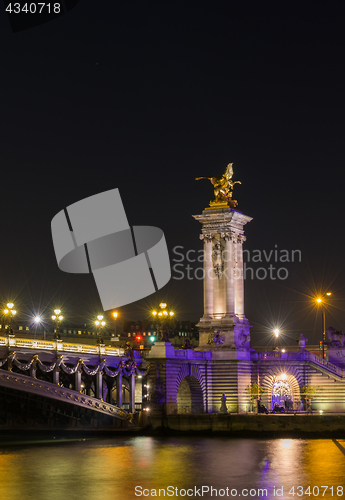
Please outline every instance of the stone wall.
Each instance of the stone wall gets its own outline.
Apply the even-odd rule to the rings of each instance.
[[[345,412],[345,378],[342,371],[326,362],[322,362],[314,356],[293,353],[289,355],[278,357],[272,355],[265,357],[252,356],[251,360],[249,351],[244,349],[212,349],[207,352],[187,350],[177,350],[168,345],[157,345],[156,354],[153,348],[148,359],[151,364],[148,377],[150,388],[149,406],[152,413],[171,415],[190,413],[219,413],[223,393],[225,394],[228,413],[247,413],[250,409],[250,396],[246,390],[249,385],[256,383],[263,387],[262,402],[268,409],[272,411],[272,390],[275,383],[283,380],[290,386],[293,405],[291,409],[299,411],[309,398],[301,390],[303,386],[315,388],[315,392],[311,398],[311,408],[318,411]]]
[[[323,433],[323,438],[325,432],[333,432],[341,435],[345,435],[345,416],[335,415],[267,415],[263,414],[257,415],[235,415],[213,414],[211,415],[171,415],[164,418],[150,417],[149,420],[150,425],[153,430],[165,430],[189,432],[194,431],[224,432],[236,434],[239,433],[248,433],[252,432],[257,433],[266,432],[299,433],[301,432],[310,434],[317,433]]]

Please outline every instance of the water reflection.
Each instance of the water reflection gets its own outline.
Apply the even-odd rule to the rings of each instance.
[[[166,489],[169,485],[179,489],[206,487],[235,489],[240,493],[243,488],[267,490],[267,498],[294,499],[289,492],[295,485],[295,498],[316,498],[308,495],[297,495],[297,485],[305,489],[309,486],[334,486],[333,495],[330,489],[323,495],[320,489],[320,498],[338,498],[336,486],[344,485],[345,467],[345,457],[341,450],[345,445],[344,440],[337,440],[338,446],[331,440],[276,439],[264,440],[256,439],[196,438],[119,437],[120,438],[40,445],[3,448],[0,452],[0,488],[2,498],[46,500],[77,499],[114,500],[118,496],[134,500],[136,486],[148,489]],[[252,498],[262,498],[263,494],[248,496]],[[204,498],[211,498],[210,494],[204,494]],[[276,495],[280,490],[283,495]]]

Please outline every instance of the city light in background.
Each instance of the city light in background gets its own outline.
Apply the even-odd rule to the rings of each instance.
[[[167,341],[169,337],[169,330],[167,320],[172,319],[175,313],[167,308],[167,303],[161,302],[159,306],[158,312],[156,309],[151,312],[153,318],[158,319],[158,341],[163,341],[161,340]]]

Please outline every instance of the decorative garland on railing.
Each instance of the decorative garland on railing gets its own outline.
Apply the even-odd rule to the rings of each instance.
[[[11,364],[15,356],[15,354],[16,353],[12,352],[7,356],[8,357],[2,360],[0,360],[0,367],[1,367],[8,361],[10,366],[10,364]]]
[[[136,370],[137,363],[134,360],[132,363],[125,366],[124,365],[122,371],[125,376],[130,376],[134,374]]]
[[[115,377],[119,375],[119,374],[124,372],[123,371],[125,365],[125,361],[121,361],[117,366],[115,372],[114,370],[110,370],[105,364],[105,360],[103,360],[104,362],[104,366],[103,368],[107,376],[111,377]]]
[[[114,369],[111,369],[106,366],[106,360],[102,359],[93,369],[87,367],[82,358],[79,359],[75,366],[70,367],[65,364],[63,360],[63,355],[59,355],[56,359],[57,360],[49,365],[43,364],[39,359],[36,353],[28,363],[21,363],[16,357],[15,351],[11,351],[8,356],[0,361],[0,369],[7,361],[10,372],[12,364],[13,364],[23,371],[31,370],[31,375],[36,378],[36,372],[38,367],[43,373],[49,373],[55,369],[59,370],[61,368],[66,373],[70,375],[75,374],[77,370],[83,370],[87,375],[92,376],[104,371],[107,376],[111,377],[115,377],[121,374],[128,377],[135,374],[143,376],[147,375],[149,369],[149,365],[143,370],[139,370],[136,360],[126,364],[126,361],[122,360]]]
[[[137,375],[144,376],[146,376],[148,373],[150,365],[150,364],[149,362],[145,369],[140,370],[136,365],[136,371]]]
[[[41,371],[45,373],[48,373],[54,370],[55,367],[59,367],[61,364],[62,360],[63,359],[59,357],[56,362],[51,364],[52,365],[45,365],[39,360],[37,354],[37,363]]]
[[[0,369],[7,361],[7,357],[6,359],[0,360]]]
[[[99,369],[99,365],[97,366],[93,369],[88,368],[84,363],[82,366],[84,371],[87,375],[92,376],[96,375]]]
[[[16,359],[13,359],[13,362],[20,370],[25,371],[29,370],[34,362],[33,358],[29,363],[24,364],[20,362]]]

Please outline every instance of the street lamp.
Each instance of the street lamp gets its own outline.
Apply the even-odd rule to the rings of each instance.
[[[54,320],[55,324],[54,340],[61,340],[60,331],[59,325],[64,318],[61,314],[61,310],[59,309],[55,309],[54,311],[54,315],[52,315],[52,319]]]
[[[97,344],[102,345],[100,344],[104,344],[101,334],[102,327],[104,327],[106,323],[103,320],[103,315],[99,315],[98,314],[97,319],[95,322],[97,335]]]
[[[166,328],[166,321],[174,316],[174,312],[170,310],[170,312],[167,308],[167,304],[163,302],[159,304],[159,308],[158,313],[156,310],[152,311],[152,315],[153,317],[158,319],[159,325],[159,330],[158,337],[160,341],[165,341],[166,343],[169,339],[169,334],[167,329]]]
[[[331,296],[331,292],[326,292],[323,296],[319,296],[316,300],[317,305],[322,305],[323,303],[322,316],[322,331],[323,329],[322,338],[322,359],[324,359],[325,355],[325,348],[324,350],[325,345],[326,331],[325,312],[325,299],[326,295],[327,297]]]
[[[280,330],[277,328],[276,327],[273,331],[273,333],[275,337],[276,341],[275,339],[275,349],[279,348],[278,347],[278,339],[280,334]]]
[[[41,316],[37,315],[35,317],[34,315],[33,321],[35,325],[35,337],[37,333],[37,329],[39,325],[40,327],[40,325],[42,321],[42,320]]]
[[[17,311],[14,308],[14,304],[12,303],[7,303],[7,308],[3,311],[6,318],[9,318],[9,326],[7,330],[7,333],[9,336],[13,334],[12,325],[12,319],[16,314]],[[6,330],[6,325],[5,328]]]
[[[115,321],[115,334],[112,335],[111,340],[112,341],[114,342],[116,337],[116,321],[118,316],[118,312],[116,311],[112,313],[113,317]]]

